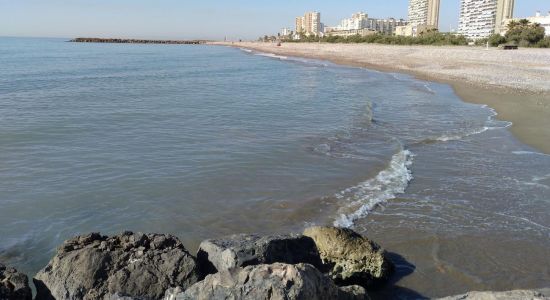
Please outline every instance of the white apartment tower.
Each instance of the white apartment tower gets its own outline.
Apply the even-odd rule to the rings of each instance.
[[[322,31],[321,20],[321,16],[319,12],[307,12],[304,16],[300,16],[296,18],[296,33],[303,33],[307,35],[318,35]]]
[[[408,14],[409,24],[413,26],[422,25],[432,26],[436,28],[438,27],[439,17],[440,0],[409,0]]]
[[[461,0],[460,16],[458,32],[469,38],[476,39],[485,38],[494,33],[500,33],[500,31],[504,21],[513,17],[514,4],[514,0]]]

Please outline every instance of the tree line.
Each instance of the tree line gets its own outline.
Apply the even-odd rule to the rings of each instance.
[[[334,43],[372,43],[396,45],[467,45],[474,41],[476,45],[486,45],[488,41],[490,46],[496,47],[502,44],[513,44],[522,47],[529,47],[550,48],[550,37],[545,37],[545,29],[539,23],[530,23],[526,18],[518,21],[511,21],[507,26],[507,31],[505,35],[495,34],[483,39],[471,40],[462,35],[456,34],[439,32],[437,29],[429,30],[419,33],[416,37],[391,35],[378,33],[366,36],[356,35],[346,37],[338,36],[325,36],[321,37],[312,35],[307,36],[301,33],[298,40],[292,39],[293,33],[289,36],[268,36],[260,37],[258,41],[269,42],[281,41],[284,42],[311,42]]]

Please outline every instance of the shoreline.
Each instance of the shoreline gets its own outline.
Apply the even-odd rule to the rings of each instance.
[[[488,105],[497,112],[496,119],[513,122],[509,130],[520,141],[545,154],[550,154],[550,83],[550,68],[543,63],[550,62],[550,50],[540,49],[523,49],[521,58],[515,54],[520,52],[491,49],[487,51],[479,47],[411,46],[379,45],[371,44],[332,44],[286,43],[279,47],[271,43],[245,42],[216,42],[207,44],[233,47],[280,55],[326,60],[336,64],[366,68],[384,72],[397,72],[411,75],[418,79],[446,84],[450,85],[458,97],[469,103]],[[488,54],[505,55],[484,65],[481,57]],[[394,60],[396,55],[401,55],[409,50],[414,52],[414,57],[400,57],[394,65],[387,62]],[[538,64],[533,62],[525,63],[521,60],[526,55],[538,55]],[[471,54],[464,68],[460,64],[460,57]],[[457,50],[458,59],[451,59],[446,56],[446,52],[451,52]],[[519,63],[527,66],[511,75],[509,74]],[[533,77],[540,78],[528,84]],[[423,55],[421,50],[432,51]],[[526,77],[518,80],[522,76]]]

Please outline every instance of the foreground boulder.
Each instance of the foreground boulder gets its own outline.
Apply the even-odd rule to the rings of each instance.
[[[288,235],[270,236],[263,236],[242,234],[240,235],[235,235],[220,239],[212,239],[203,241],[200,245],[197,255],[197,259],[205,275],[237,267],[245,267],[250,265],[269,264],[277,262],[290,264],[307,263],[317,267],[321,267],[321,260],[314,241],[309,237],[299,235],[297,236]]]
[[[137,299],[161,299],[167,289],[175,287],[187,288],[198,280],[198,273],[195,260],[186,250],[177,238],[169,235],[126,232],[120,235],[111,237],[103,236],[97,233],[76,237],[67,241],[58,249],[57,253],[47,266],[37,274],[34,280],[37,290],[37,299],[55,299],[59,300],[68,299],[112,299],[113,295],[133,297]]]
[[[364,289],[358,286],[339,288],[329,279],[312,266],[307,264],[300,264],[294,265],[279,263],[268,265],[258,265],[221,271],[213,275],[209,275],[202,281],[197,283],[182,293],[176,289],[167,292],[165,300],[220,299],[274,299],[296,300],[301,299],[305,300],[360,299],[369,299]]]
[[[307,228],[304,232],[304,235],[312,238],[315,242],[323,262],[329,270],[328,273],[337,284],[342,285],[356,284],[366,287],[375,287],[385,282],[391,275],[394,268],[392,263],[387,257],[386,252],[380,246],[355,232],[349,229],[330,227],[316,227]]]
[[[543,289],[541,290],[519,290],[500,292],[494,292],[490,291],[484,292],[470,292],[465,294],[453,296],[442,298],[439,300],[460,300],[464,299],[471,300],[546,300],[550,299],[550,289]]]
[[[0,300],[32,300],[32,292],[30,288],[28,282],[28,276],[19,272],[15,269],[4,265],[0,263]]]

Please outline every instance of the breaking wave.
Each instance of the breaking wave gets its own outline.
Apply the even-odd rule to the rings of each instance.
[[[288,58],[287,56],[283,56],[270,53],[256,52],[255,51],[254,55],[267,57],[270,58],[278,59],[283,60],[288,60]]]
[[[357,219],[364,217],[378,205],[388,200],[395,198],[397,194],[404,193],[409,183],[413,177],[410,168],[413,161],[413,153],[408,150],[402,150],[394,154],[387,168],[378,173],[375,177],[342,191],[334,196],[346,204],[339,209],[340,216],[334,222],[334,226],[347,227],[351,227]]]

